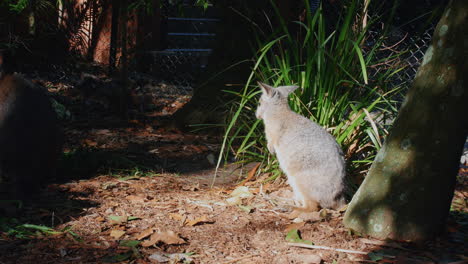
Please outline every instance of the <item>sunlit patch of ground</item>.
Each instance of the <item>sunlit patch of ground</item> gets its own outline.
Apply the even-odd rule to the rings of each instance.
[[[262,181],[268,175],[260,175],[260,179],[239,187],[242,178],[257,171],[255,163],[238,170],[234,164],[218,171],[216,182],[214,165],[219,149],[219,136],[185,133],[159,126],[157,120],[137,119],[124,122],[111,114],[103,112],[79,112],[83,109],[79,99],[62,100],[76,118],[65,123],[66,151],[59,170],[63,177],[61,183],[51,183],[34,202],[26,204],[18,216],[3,218],[0,222],[10,233],[0,232],[0,263],[144,263],[390,263],[463,263],[466,259],[465,243],[468,231],[467,208],[466,169],[461,171],[460,184],[457,188],[446,232],[441,238],[421,245],[413,245],[401,242],[386,242],[362,237],[347,230],[342,224],[343,212],[325,211],[303,222],[286,219],[289,188],[282,180],[266,183]],[[307,243],[309,241],[319,248],[314,249],[291,246],[291,242]],[[173,105],[182,106],[168,101],[161,111]],[[34,226],[15,227],[26,223]]]

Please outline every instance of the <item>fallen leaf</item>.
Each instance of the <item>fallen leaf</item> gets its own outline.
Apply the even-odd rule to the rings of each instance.
[[[190,254],[184,253],[172,253],[174,254],[170,254],[169,257],[173,264],[174,263],[180,263],[189,264],[194,263],[194,260],[188,255]]]
[[[302,243],[306,244],[313,245],[313,242],[312,242],[308,240],[303,240],[300,236],[299,231],[296,229],[291,229],[287,234],[285,239],[287,242],[294,243]]]
[[[147,152],[154,154],[158,154],[159,153],[159,149],[154,149]]]
[[[108,218],[111,222],[113,224],[119,224],[119,225],[124,223],[127,222],[128,217],[126,216],[119,216],[112,215],[108,216]]]
[[[158,233],[158,237],[160,241],[166,244],[174,245],[175,244],[184,244],[185,242],[186,241],[181,238],[177,234],[172,231],[164,231],[166,232]]]
[[[89,139],[86,139],[82,142],[86,145],[92,147],[94,147],[98,145],[98,143]]]
[[[180,225],[182,226],[186,223],[187,215],[184,214],[184,215],[176,213],[170,213],[169,216],[171,219],[180,221]]]
[[[208,223],[212,223],[215,221],[208,220],[207,216],[205,215],[202,216],[192,220],[188,220],[186,223],[187,226],[194,226],[199,224]]]
[[[261,164],[262,163],[259,163],[248,172],[248,176],[238,185],[240,186],[244,185],[244,184],[252,179],[255,175],[257,171]]]
[[[133,216],[129,216],[127,219],[127,221],[132,221],[142,219],[139,217]]]
[[[251,192],[249,191],[249,187],[243,186],[239,186],[231,192],[230,196],[233,197],[245,198],[249,198],[253,196]]]
[[[169,213],[169,216],[171,219],[180,221],[184,219],[184,216],[180,214],[176,213]]]
[[[288,232],[294,229],[298,230],[305,225],[305,222],[301,222],[297,223],[294,223],[290,224],[287,226],[286,227],[284,231],[287,232]]]
[[[148,258],[151,260],[154,260],[158,262],[156,263],[163,263],[168,262],[171,260],[165,255],[167,254],[161,253],[155,253],[151,254]]]
[[[159,242],[158,237],[154,236],[157,234],[155,233],[151,235],[150,239],[142,242],[141,245],[144,247],[149,247],[154,245]]]
[[[374,261],[378,261],[384,259],[384,254],[382,252],[376,251],[374,252],[372,252],[368,253],[368,256],[370,260]]]
[[[170,245],[175,245],[187,243],[175,233],[174,232],[169,230],[170,231],[160,232],[152,234],[149,240],[145,241],[141,244],[144,247],[149,247],[154,245],[160,242]]]
[[[131,250],[127,252],[126,253],[109,256],[104,257],[102,260],[105,263],[116,263],[128,260],[129,259],[133,256],[133,252]]]
[[[112,237],[115,239],[119,239],[121,237],[125,234],[125,231],[119,230],[111,230],[110,235]]]
[[[110,135],[112,134],[109,129],[101,129],[94,131],[97,133],[95,134],[106,135]]]
[[[141,232],[133,238],[135,238],[137,240],[141,240],[149,236],[154,233],[154,229],[152,228],[148,228],[150,229],[147,229]]]
[[[236,196],[237,197],[231,197],[227,199],[226,200],[227,204],[230,205],[238,205],[242,203],[242,199],[241,198]]]
[[[182,186],[182,190],[187,191],[195,191],[199,190],[199,184],[195,184],[191,185],[186,185]]]
[[[168,262],[175,263],[184,263],[189,264],[194,262],[195,261],[191,258],[189,253],[176,253],[170,254],[159,252],[158,253],[154,253],[149,256],[149,259],[157,261],[159,263],[164,263]]]
[[[311,254],[296,254],[292,255],[293,259],[297,261],[297,263],[303,263],[314,264],[318,264],[322,263],[322,259],[319,255]]]
[[[120,240],[119,246],[133,248],[139,245],[141,242],[137,240],[122,240],[121,242]]]
[[[299,218],[304,222],[314,222],[319,221],[325,218],[326,214],[327,213],[319,212],[300,212],[297,218]]]
[[[239,205],[237,206],[243,211],[247,213],[251,213],[253,211],[253,207],[249,206]]]
[[[146,200],[142,197],[134,195],[130,195],[124,198],[126,199],[133,203],[144,203],[145,201]]]

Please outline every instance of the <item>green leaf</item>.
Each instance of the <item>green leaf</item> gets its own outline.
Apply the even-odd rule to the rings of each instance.
[[[141,242],[142,241],[134,240],[121,240],[119,244],[120,246],[125,247],[130,247],[130,248],[138,246]]]
[[[40,225],[26,224],[24,224],[19,227],[22,227],[35,230],[40,231],[46,234],[62,234],[62,232],[58,231],[56,231],[53,229],[52,228]]]
[[[140,220],[141,218],[140,217],[130,216],[129,216],[127,220],[127,221]]]
[[[116,223],[120,223],[119,224],[123,223],[127,221],[127,217],[125,216],[119,216],[111,215],[107,217],[109,218],[108,219]]]
[[[299,231],[296,229],[291,229],[287,234],[285,239],[287,242],[296,243],[301,243],[313,245],[313,242],[312,242],[308,240],[303,240],[300,236]]]
[[[239,205],[237,206],[243,211],[247,213],[251,213],[253,211],[253,207],[249,206]]]
[[[116,263],[128,260],[133,256],[133,251],[128,251],[128,252],[111,256],[107,256],[102,259],[103,262],[108,263]]]
[[[384,259],[385,255],[381,252],[377,251],[373,251],[373,252],[368,253],[368,258],[369,256],[370,260],[374,261],[378,261]]]

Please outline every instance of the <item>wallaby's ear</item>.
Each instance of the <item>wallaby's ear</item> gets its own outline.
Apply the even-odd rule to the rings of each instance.
[[[282,86],[275,88],[280,91],[283,95],[287,96],[291,93],[295,91],[295,90],[300,87],[298,86]]]
[[[262,90],[263,93],[270,97],[274,97],[273,96],[275,92],[275,88],[266,84],[261,82],[257,82],[259,86]]]

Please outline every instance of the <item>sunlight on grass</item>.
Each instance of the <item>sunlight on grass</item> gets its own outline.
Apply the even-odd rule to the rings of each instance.
[[[277,160],[268,153],[261,121],[256,119],[254,114],[261,91],[252,81],[259,80],[275,86],[296,84],[301,87],[290,99],[290,105],[293,110],[309,118],[327,129],[344,149],[351,174],[361,174],[366,171],[381,145],[381,137],[386,134],[385,128],[373,120],[371,112],[376,119],[386,114],[396,114],[395,102],[391,100],[391,96],[399,91],[399,87],[389,88],[388,79],[401,68],[394,68],[369,75],[369,67],[399,55],[377,59],[376,55],[385,38],[385,30],[371,47],[363,45],[372,22],[368,23],[367,28],[360,28],[362,7],[357,1],[351,1],[350,5],[343,9],[335,29],[329,33],[322,7],[318,9],[315,14],[307,13],[304,22],[295,22],[299,27],[302,34],[294,35],[276,10],[277,15],[273,19],[279,19],[280,29],[266,40],[258,38],[258,50],[253,68],[244,88],[239,91],[233,90],[225,91],[237,97],[230,104],[230,112],[218,165],[232,153],[238,162],[246,163],[255,161],[264,163],[263,172],[273,172],[276,177],[280,175]],[[308,1],[305,1],[306,10],[309,10]]]

